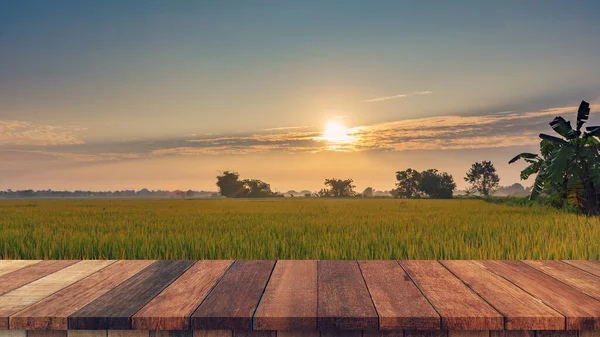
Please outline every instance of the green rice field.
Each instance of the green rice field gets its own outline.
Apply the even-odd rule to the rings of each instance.
[[[283,199],[242,200],[209,199],[173,200],[162,199],[0,200],[0,258],[5,259],[325,259],[600,259],[600,220],[541,207],[514,207],[467,199],[441,200],[349,199],[287,198]]]

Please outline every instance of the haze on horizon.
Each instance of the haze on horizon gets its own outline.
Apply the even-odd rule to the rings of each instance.
[[[538,152],[538,132],[550,132],[549,122],[556,114],[572,120],[580,100],[600,103],[600,1],[582,1],[342,1],[262,2],[224,1],[144,1],[8,0],[0,2],[0,189],[178,189],[215,190],[215,176],[222,170],[236,170],[245,178],[260,178],[279,191],[321,188],[324,178],[354,178],[358,191],[368,186],[381,190],[393,188],[395,170],[436,168],[451,173],[460,188],[464,188],[463,175],[474,161],[490,160],[497,166],[503,186],[518,182],[521,165],[508,165],[509,158],[522,151]],[[600,125],[599,105],[593,105],[589,125]]]

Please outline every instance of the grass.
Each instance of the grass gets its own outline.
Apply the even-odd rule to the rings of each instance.
[[[256,200],[172,200],[108,199],[64,200],[0,200],[0,257],[6,259],[218,259],[224,258],[247,259],[600,259],[600,220],[541,207],[517,207],[487,203],[481,200],[471,200],[317,199],[285,199]]]

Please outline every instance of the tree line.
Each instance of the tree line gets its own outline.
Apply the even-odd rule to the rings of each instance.
[[[446,172],[441,172],[436,169],[429,169],[420,172],[410,168],[403,171],[397,171],[395,188],[391,192],[392,196],[398,198],[418,198],[425,197],[439,199],[452,198],[456,185],[452,176]],[[259,179],[247,179],[241,180],[239,173],[231,171],[225,171],[217,176],[217,186],[221,195],[230,198],[255,198],[284,197],[281,193],[273,192],[269,184]],[[489,196],[499,185],[499,177],[493,164],[489,161],[475,162],[463,179],[469,183],[468,194],[477,193],[484,196]],[[369,187],[360,194],[356,192],[353,179],[327,178],[324,182],[325,187],[313,194],[307,194],[306,197],[353,197],[357,196],[372,197],[374,192],[373,188]]]

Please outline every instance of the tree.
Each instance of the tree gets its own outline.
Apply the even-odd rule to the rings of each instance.
[[[191,190],[186,191],[185,196],[189,198],[194,197],[195,194],[193,190],[189,189]]]
[[[482,195],[488,197],[499,185],[499,177],[493,164],[489,161],[475,162],[470,169],[466,174],[465,181],[471,184],[470,188],[477,191]]]
[[[236,172],[224,171],[221,175],[217,176],[217,181],[216,185],[218,186],[220,194],[228,198],[243,197],[247,191],[245,190],[244,182],[239,180],[239,174]]]
[[[350,197],[355,195],[354,187],[353,183],[353,179],[345,179],[345,180],[333,178],[331,179],[326,179],[324,184],[329,187],[319,191],[319,195],[323,197]]]
[[[247,179],[243,181],[245,190],[246,190],[243,197],[256,198],[261,198],[273,196],[273,192],[271,190],[270,185],[258,179]]]
[[[368,198],[370,198],[374,196],[374,191],[372,187],[368,187],[362,192],[362,196]]]
[[[452,198],[454,189],[457,188],[452,176],[445,172],[440,172],[436,169],[430,169],[420,173],[419,190],[423,193],[427,194],[431,198]]]
[[[563,207],[568,205],[587,214],[600,215],[600,199],[598,195],[600,191],[600,126],[586,127],[586,132],[580,131],[587,121],[590,113],[589,103],[582,101],[577,112],[577,122],[576,129],[572,128],[571,123],[560,116],[553,119],[549,124],[560,137],[540,133],[540,155],[529,153],[521,153],[510,160],[509,165],[521,159],[530,164],[521,173],[521,179],[527,179],[532,175],[537,174],[535,181],[531,190],[530,199],[534,200],[543,195],[551,205]]]
[[[391,192],[394,197],[405,198],[414,198],[419,196],[419,191],[420,173],[417,171],[410,168],[404,171],[396,171],[396,178],[398,182],[396,184],[397,188]]]

